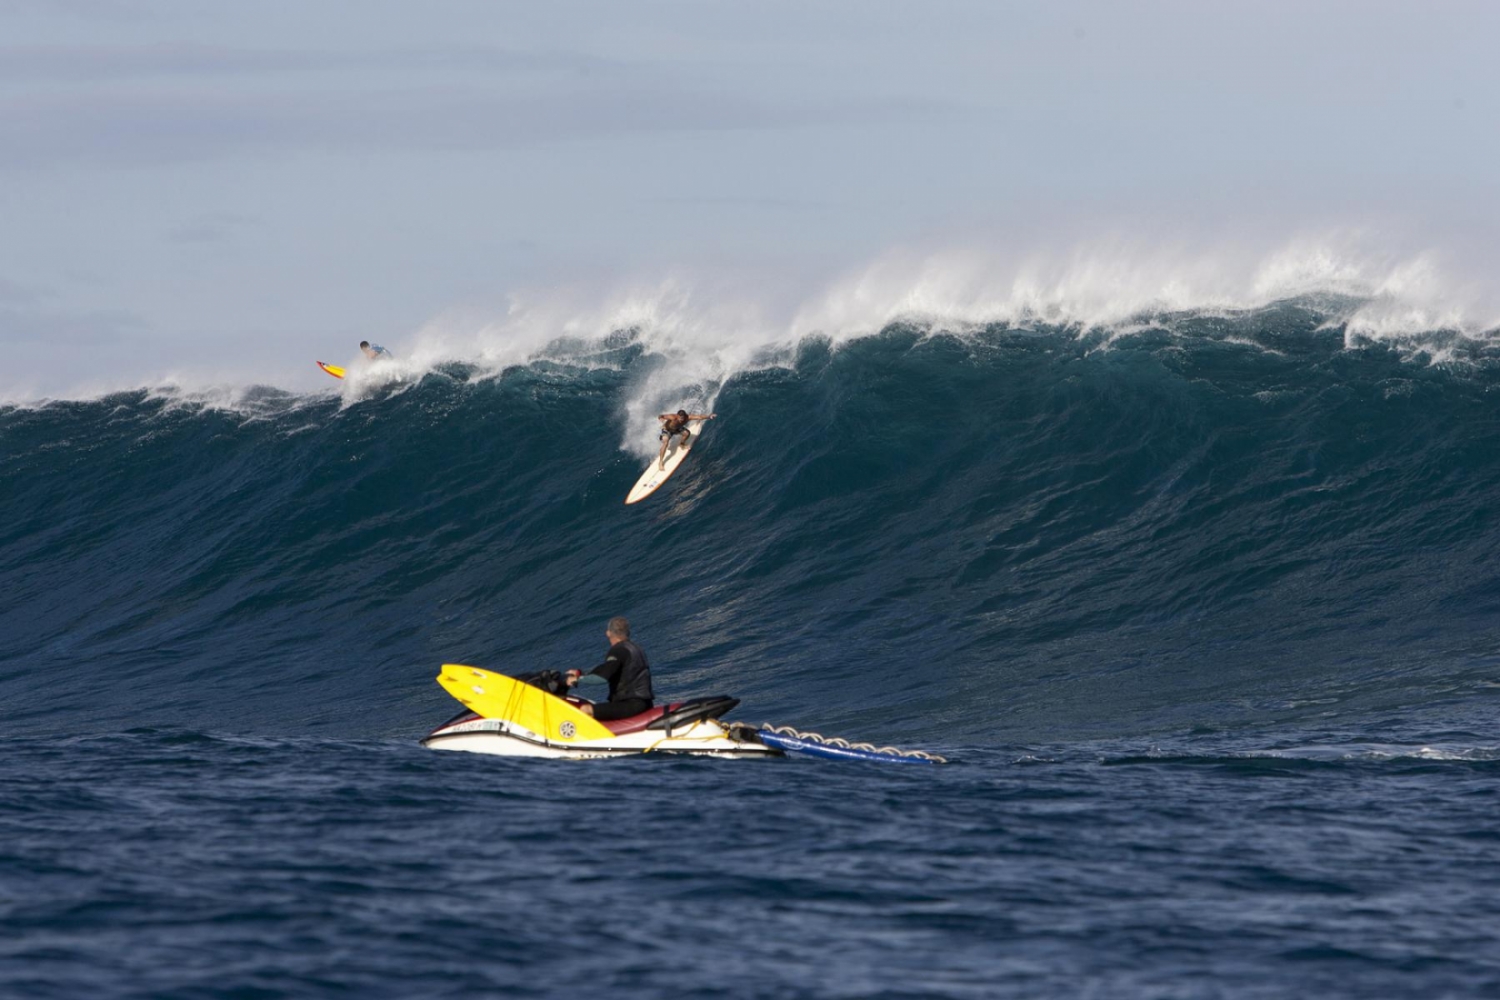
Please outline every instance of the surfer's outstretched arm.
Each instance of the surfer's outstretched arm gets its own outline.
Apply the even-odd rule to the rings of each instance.
[[[687,419],[691,421],[696,421],[716,419],[717,414],[690,414]]]

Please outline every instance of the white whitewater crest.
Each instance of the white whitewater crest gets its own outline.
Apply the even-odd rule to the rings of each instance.
[[[723,382],[737,373],[793,363],[799,342],[822,337],[834,346],[877,334],[898,322],[937,334],[962,335],[991,326],[1042,327],[1100,337],[1105,346],[1155,324],[1181,331],[1174,317],[1246,313],[1291,299],[1319,298],[1329,328],[1341,328],[1348,349],[1382,343],[1429,364],[1453,360],[1466,348],[1500,346],[1500,291],[1488,276],[1467,275],[1453,256],[1433,249],[1394,247],[1375,234],[1341,230],[1256,246],[1154,241],[1121,236],[1026,252],[986,249],[894,252],[821,283],[774,278],[683,273],[648,281],[546,288],[512,294],[503,309],[454,308],[432,319],[404,342],[391,340],[396,359],[375,366],[356,357],[341,385],[316,373],[308,359],[283,359],[323,396],[337,391],[345,408],[403,390],[454,363],[480,378],[496,376],[512,366],[546,362],[585,368],[618,367],[622,341],[645,355],[621,414],[623,449],[642,456],[655,452],[656,414],[680,408],[711,411]],[[244,404],[222,378],[200,381],[180,373],[154,380],[185,398],[235,408]],[[71,398],[97,398],[107,393],[96,385]]]
[[[1408,338],[1442,330],[1480,338],[1500,328],[1500,292],[1448,276],[1441,253],[1426,250],[1404,255],[1366,246],[1373,241],[1353,233],[1295,239],[1260,251],[1183,245],[1145,244],[1122,238],[1080,244],[1066,250],[1015,258],[979,252],[953,252],[920,258],[896,254],[838,282],[819,300],[800,310],[793,325],[798,331],[827,333],[836,340],[876,330],[896,321],[927,321],[951,330],[1002,323],[1105,331],[1166,314],[1186,313],[1213,314],[1252,311],[1289,299],[1323,295],[1355,300],[1353,310],[1329,320],[1350,326],[1353,336],[1372,340]]]
[[[1330,311],[1326,326],[1343,328],[1347,348],[1381,342],[1433,363],[1452,359],[1455,339],[1483,346],[1500,340],[1500,299],[1485,285],[1453,279],[1434,250],[1398,255],[1364,234],[1352,233],[1298,238],[1263,250],[1151,244],[1119,238],[1083,243],[1062,251],[1018,256],[976,250],[893,254],[832,281],[813,295],[778,295],[762,283],[749,292],[741,283],[681,277],[605,290],[560,289],[513,296],[502,316],[454,311],[427,324],[408,350],[415,370],[458,359],[492,373],[541,360],[586,367],[614,367],[619,355],[605,349],[623,333],[655,363],[642,366],[624,406],[621,448],[643,457],[655,453],[656,414],[681,407],[711,411],[723,382],[738,372],[792,364],[798,344],[811,337],[825,338],[835,346],[905,323],[935,334],[962,335],[997,324],[1040,326],[1119,338],[1174,316],[1228,315],[1253,311],[1290,299],[1322,297]]]
[[[418,335],[412,354],[415,361],[432,365],[461,359],[493,377],[513,366],[545,361],[585,368],[618,368],[620,346],[635,346],[656,363],[641,365],[622,409],[622,449],[646,459],[657,454],[658,414],[684,408],[694,412],[711,412],[723,384],[732,374],[776,363],[793,341],[784,331],[758,317],[755,306],[739,303],[730,295],[703,296],[685,282],[670,278],[648,289],[628,289],[599,296],[597,303],[579,309],[575,299],[544,295],[513,298],[505,316],[497,320],[455,312],[429,323]]]
[[[341,411],[364,401],[398,394],[411,388],[432,371],[432,366],[408,359],[388,357],[372,361],[362,356],[344,365],[345,377],[335,383],[341,398]]]
[[[1388,743],[1355,743],[1351,744],[1315,744],[1262,752],[1253,756],[1322,761],[1388,761],[1413,760],[1451,762],[1484,762],[1500,760],[1500,746],[1471,746],[1452,744],[1428,744],[1412,745]]]

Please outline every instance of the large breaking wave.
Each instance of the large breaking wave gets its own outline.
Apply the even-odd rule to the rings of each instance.
[[[607,616],[631,616],[668,696],[721,690],[744,698],[749,716],[942,746],[1349,726],[1364,732],[1441,707],[1449,720],[1493,696],[1500,576],[1495,573],[1499,358],[1484,330],[1442,324],[1378,334],[1379,294],[1330,290],[1247,308],[1135,302],[1122,316],[1065,314],[1040,297],[934,315],[908,296],[864,335],[820,319],[817,334],[703,341],[703,313],[676,328],[657,297],[634,322],[601,335],[538,317],[479,331],[494,345],[459,361],[438,323],[393,365],[360,370],[336,391],[300,395],[260,386],[217,395],[153,389],[1,409],[0,678],[14,732],[95,731],[164,724],[248,734],[417,735],[450,707],[431,678],[443,660],[517,670],[591,663]],[[676,405],[713,406],[720,415],[683,471],[646,505],[620,502],[652,449],[653,413]]]

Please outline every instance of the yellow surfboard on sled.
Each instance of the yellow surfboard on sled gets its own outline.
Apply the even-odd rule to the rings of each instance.
[[[511,722],[549,740],[606,740],[615,735],[602,724],[565,701],[538,688],[507,676],[467,665],[444,664],[437,680],[441,686],[464,705],[483,717]]]

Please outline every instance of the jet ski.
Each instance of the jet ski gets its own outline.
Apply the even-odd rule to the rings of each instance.
[[[757,729],[744,724],[722,722],[720,718],[740,703],[738,699],[719,695],[660,705],[638,715],[619,720],[599,721],[578,708],[585,700],[569,696],[556,670],[513,677],[466,665],[444,664],[437,682],[467,708],[429,733],[421,742],[424,747],[518,757],[580,759],[651,753],[717,757],[781,757],[784,751],[761,741]]]

